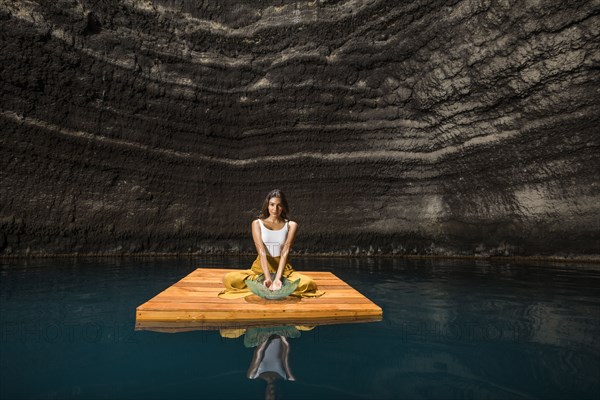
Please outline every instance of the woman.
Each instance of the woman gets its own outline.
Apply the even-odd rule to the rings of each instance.
[[[272,290],[279,290],[282,286],[281,278],[285,277],[292,281],[300,279],[298,287],[291,296],[306,297],[317,297],[323,295],[324,291],[319,291],[315,282],[309,277],[296,272],[288,261],[288,256],[298,228],[298,224],[287,219],[289,209],[285,194],[277,188],[268,194],[263,204],[259,218],[252,222],[252,235],[258,253],[257,257],[249,270],[231,272],[225,275],[224,282],[226,289],[218,295],[223,298],[235,298],[244,297],[252,293],[244,282],[248,279],[255,280],[259,274],[264,274],[265,278],[264,282],[265,286]],[[272,280],[271,273],[276,273]]]

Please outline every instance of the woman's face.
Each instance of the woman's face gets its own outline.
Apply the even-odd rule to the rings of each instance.
[[[279,218],[281,214],[282,210],[281,199],[277,197],[272,197],[274,198],[269,199],[268,208],[269,213],[271,217],[275,218]]]

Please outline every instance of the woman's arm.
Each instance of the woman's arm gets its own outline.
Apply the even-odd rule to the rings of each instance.
[[[275,280],[276,281],[280,280],[285,266],[287,262],[288,256],[295,238],[296,233],[298,229],[298,224],[293,221],[289,221],[289,229],[286,241],[282,247],[280,253],[280,260],[276,275]]]
[[[258,220],[254,220],[252,223],[252,234],[254,243],[258,254],[260,259],[261,268],[265,277],[265,286],[269,287],[272,282],[270,278],[271,276],[269,272],[267,260],[267,253],[266,248],[263,242],[260,228],[260,224]]]

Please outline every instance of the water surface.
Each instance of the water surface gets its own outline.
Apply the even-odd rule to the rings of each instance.
[[[326,270],[334,273],[383,308],[382,322],[317,326],[290,340],[290,366],[296,381],[277,381],[274,389],[278,397],[294,399],[319,398],[360,399],[381,398],[432,399],[598,398],[600,391],[600,266],[555,263],[516,264],[464,261],[385,259],[295,258],[291,261],[297,270]],[[266,382],[245,378],[255,349],[244,346],[244,337],[224,338],[216,330],[175,333],[135,331],[135,308],[196,268],[248,268],[253,257],[165,259],[61,259],[0,261],[0,398],[193,398],[256,399],[265,397]]]

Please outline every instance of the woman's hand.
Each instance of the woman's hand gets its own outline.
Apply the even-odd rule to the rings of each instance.
[[[270,289],[274,291],[277,290],[281,289],[282,285],[281,279],[277,278],[272,282]]]
[[[264,286],[271,289],[272,290],[273,290],[272,288],[272,284],[273,284],[272,280],[268,278],[266,278],[263,283],[264,283]]]

